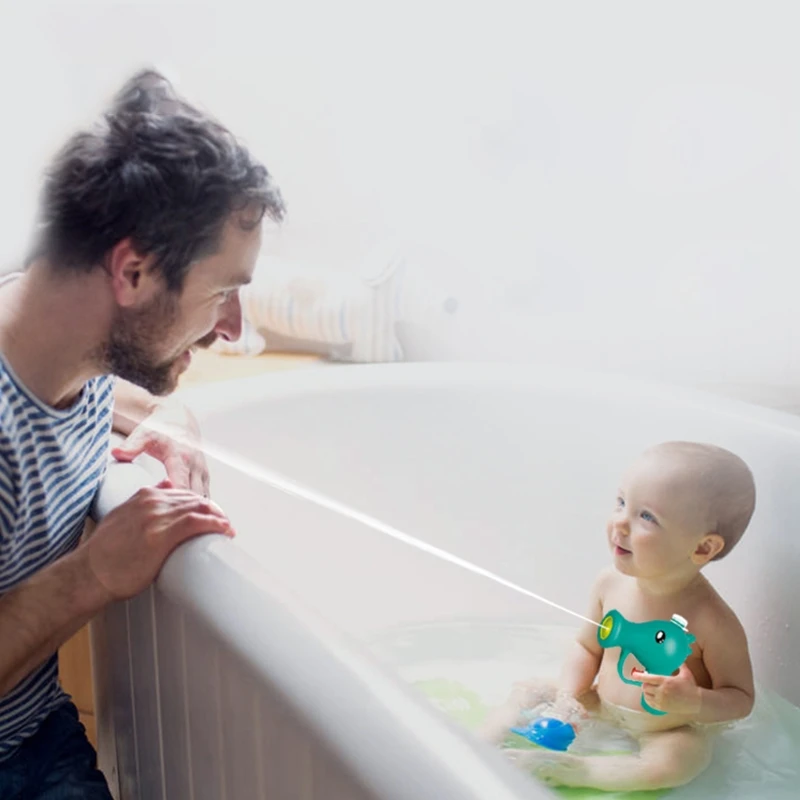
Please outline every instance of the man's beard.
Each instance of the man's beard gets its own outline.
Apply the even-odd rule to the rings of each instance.
[[[145,308],[138,310],[118,309],[109,338],[103,349],[102,360],[106,371],[145,389],[153,395],[162,396],[171,393],[177,386],[179,376],[174,369],[176,363],[183,353],[167,361],[157,361],[153,354],[158,348],[158,344],[166,339],[179,317],[178,297],[168,293],[155,299]],[[212,332],[195,343],[199,347],[209,347],[218,337]]]

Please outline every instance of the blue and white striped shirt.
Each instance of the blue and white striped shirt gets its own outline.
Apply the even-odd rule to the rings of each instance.
[[[79,397],[67,410],[57,410],[44,404],[29,392],[0,356],[0,595],[4,594],[75,547],[81,535],[84,523],[107,464],[113,408],[113,378],[106,376],[91,379],[85,384]],[[53,709],[68,699],[58,684],[58,662],[55,654],[0,700],[0,760],[6,758],[26,739],[36,732],[44,719]]]

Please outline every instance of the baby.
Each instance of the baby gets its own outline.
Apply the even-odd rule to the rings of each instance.
[[[707,444],[668,442],[648,449],[632,466],[623,479],[606,532],[614,566],[601,573],[593,586],[588,617],[599,623],[614,608],[630,621],[670,620],[674,613],[684,617],[696,639],[686,663],[672,676],[648,675],[631,655],[623,666],[625,677],[644,682],[641,687],[624,683],[617,674],[620,647],[600,648],[597,626],[586,623],[580,631],[556,687],[539,681],[517,684],[505,704],[491,713],[481,733],[489,740],[499,744],[514,725],[524,723],[524,711],[548,702],[564,718],[579,718],[591,711],[622,726],[639,742],[636,754],[584,756],[542,749],[505,751],[519,764],[550,784],[618,791],[630,791],[675,787],[689,782],[709,766],[714,732],[732,721],[748,716],[754,704],[754,686],[746,636],[737,617],[702,574],[703,566],[728,554],[746,530],[755,506],[755,488],[751,472],[743,461],[729,451]],[[642,709],[642,693],[650,707],[666,713],[657,716]]]

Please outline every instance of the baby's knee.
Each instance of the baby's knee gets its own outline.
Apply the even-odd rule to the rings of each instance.
[[[710,742],[704,736],[689,734],[669,743],[669,746],[655,749],[652,753],[642,754],[649,785],[653,788],[676,788],[689,783],[705,771],[711,762],[712,750]]]

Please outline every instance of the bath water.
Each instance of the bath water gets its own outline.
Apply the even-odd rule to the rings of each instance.
[[[488,708],[504,701],[514,682],[535,677],[555,679],[577,629],[571,626],[545,626],[464,621],[394,628],[372,638],[368,645],[381,662],[387,663],[445,714],[471,729],[479,725]],[[800,791],[800,710],[774,693],[758,687],[756,704],[751,717],[718,734],[711,766],[690,785],[663,793],[671,800],[703,800],[722,798],[729,800],[798,800]],[[623,731],[598,721],[579,735],[577,742],[593,751],[635,751],[635,742]],[[596,793],[607,800],[634,796]]]

